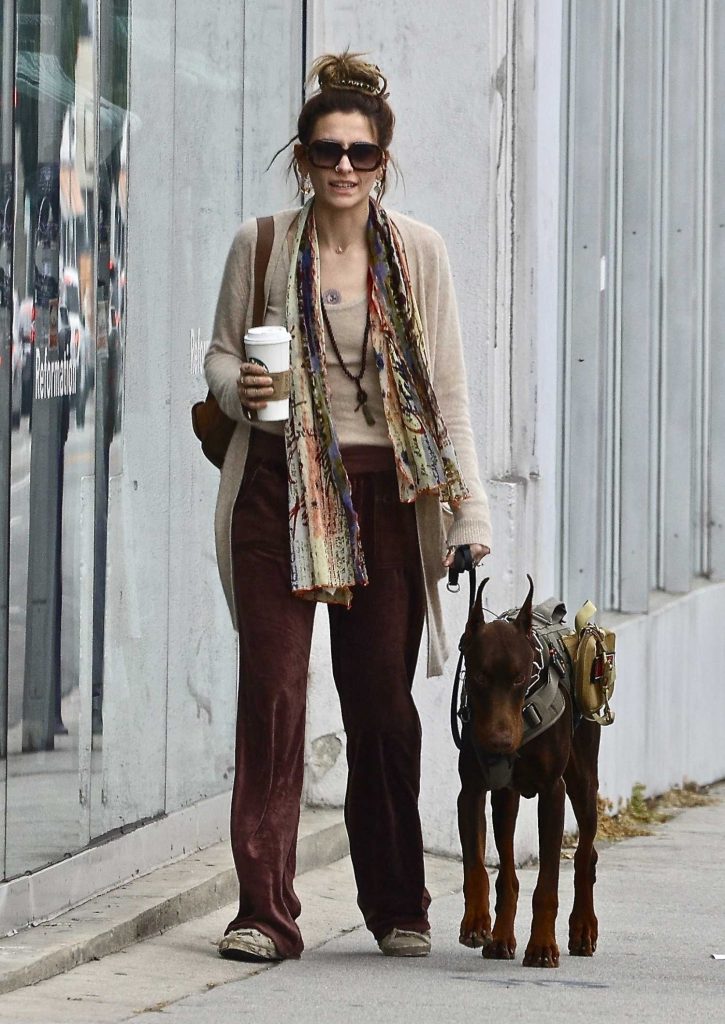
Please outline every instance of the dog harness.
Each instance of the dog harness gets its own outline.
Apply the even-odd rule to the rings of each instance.
[[[614,690],[615,672],[615,634],[590,621],[596,609],[589,601],[577,612],[574,630],[564,624],[566,605],[554,597],[532,608],[532,633],[536,650],[530,684],[525,695],[522,711],[524,730],[518,750],[557,722],[565,710],[567,693],[572,704],[572,731],[584,717],[602,726],[611,724],[615,717],[608,703]],[[509,755],[491,754],[476,743],[472,725],[472,709],[469,703],[465,683],[465,663],[462,636],[459,642],[459,655],[452,694],[450,717],[453,740],[459,750],[469,745],[473,748],[488,790],[503,788],[510,784],[517,751]],[[457,548],[453,564],[449,570],[448,590],[458,591],[458,577],[461,572],[469,571],[469,612],[474,606],[476,591],[475,569],[467,545]],[[495,618],[512,622],[518,617],[520,609],[516,607]]]

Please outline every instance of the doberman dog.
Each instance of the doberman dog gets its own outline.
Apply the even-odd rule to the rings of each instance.
[[[568,691],[563,712],[553,724],[522,747],[524,698],[537,671],[532,620],[533,582],[529,576],[530,589],[526,600],[513,621],[484,621],[481,595],[487,580],[480,585],[461,642],[466,669],[466,686],[469,711],[468,742],[462,743],[459,760],[461,790],[458,800],[458,818],[463,857],[465,910],[460,929],[460,943],[470,947],[481,947],[484,958],[513,960],[516,947],[514,926],[519,887],[514,864],[514,833],[520,798],[538,796],[539,874],[533,897],[532,929],[522,964],[529,967],[558,967],[560,958],[554,930],[558,908],[559,867],[564,823],[565,792],[569,795],[580,830],[574,861],[574,904],[569,920],[569,954],[590,957],[597,947],[598,927],[593,900],[597,855],[594,845],[597,823],[599,725],[582,719],[574,730],[574,709]],[[489,881],[484,862],[486,836],[485,797],[490,787],[493,829],[500,862],[496,885],[495,923],[492,930],[489,909]],[[512,758],[512,771],[505,787],[493,789],[485,765],[502,756]]]

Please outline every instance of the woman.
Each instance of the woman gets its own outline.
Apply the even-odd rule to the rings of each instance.
[[[437,586],[458,545],[469,545],[475,563],[488,552],[490,528],[486,497],[479,481],[469,419],[457,313],[445,247],[437,232],[404,216],[389,216],[381,206],[394,121],[380,71],[353,54],[320,58],[312,69],[320,87],[301,110],[293,161],[299,182],[312,196],[302,209],[275,214],[275,238],[265,280],[266,324],[286,325],[291,332],[292,388],[289,419],[284,425],[248,421],[273,393],[265,369],[243,359],[242,338],[251,321],[256,222],[243,224],[228,254],[206,366],[208,383],[226,414],[239,422],[223,466],[216,517],[219,568],[240,639],[240,673],[231,835],[240,888],[240,909],[219,945],[221,955],[242,960],[298,957],[304,946],[296,922],[300,909],[293,885],[303,766],[306,682],[315,602],[328,603],[333,670],[347,738],[348,779],[345,812],[360,909],[381,950],[388,955],[424,956],[430,948],[419,804],[420,722],[410,693],[425,618],[428,626],[428,675],[441,674],[445,651]]]

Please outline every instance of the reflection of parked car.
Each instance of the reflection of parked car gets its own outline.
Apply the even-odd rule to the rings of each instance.
[[[61,278],[60,304],[66,307],[71,331],[72,352],[78,363],[78,381],[77,394],[85,397],[93,385],[95,376],[95,355],[92,337],[85,324],[81,306],[78,271],[74,267],[66,266],[63,270]]]
[[[21,413],[27,416],[30,412],[32,403],[33,387],[33,366],[35,342],[35,306],[32,298],[27,297],[20,304],[16,318],[17,328],[17,336],[21,365]]]
[[[87,399],[90,387],[87,374],[81,369],[84,364],[78,361],[78,353],[77,340],[73,338],[75,328],[71,324],[69,310],[63,305],[59,305],[59,349],[63,354],[69,349],[77,367],[75,388],[70,395],[70,405],[75,408],[75,419],[77,427],[83,427],[85,423],[85,415]]]

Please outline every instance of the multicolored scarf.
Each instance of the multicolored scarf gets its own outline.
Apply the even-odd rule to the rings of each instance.
[[[366,585],[367,575],[358,521],[332,417],[326,370],[325,338],[320,289],[320,261],[312,198],[300,212],[292,255],[287,296],[287,321],[290,332],[292,377],[289,417],[285,434],[289,475],[289,519],[292,592],[324,602],[350,605],[353,585]],[[441,501],[456,505],[469,495],[434,394],[421,322],[412,289],[402,241],[385,212],[371,202],[368,229],[371,275],[371,343],[375,352],[387,425],[395,456],[401,502],[413,502],[421,494],[436,493]]]

